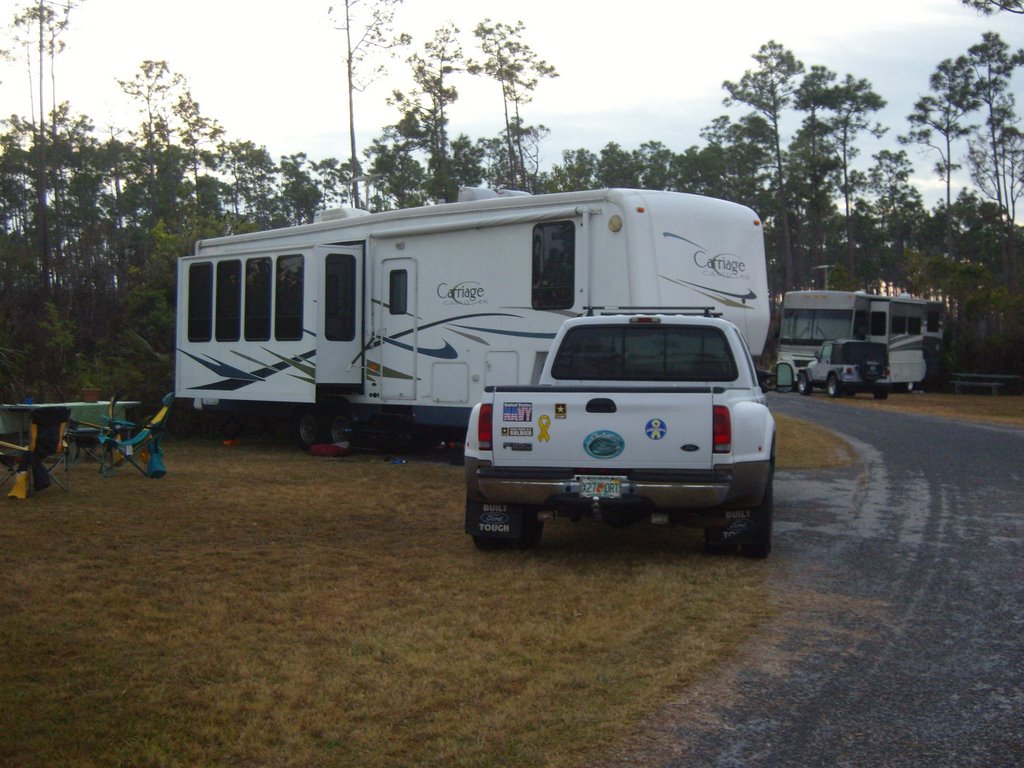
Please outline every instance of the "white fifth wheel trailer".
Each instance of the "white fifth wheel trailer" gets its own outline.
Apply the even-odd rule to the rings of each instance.
[[[823,342],[840,339],[858,339],[887,344],[889,356],[890,378],[893,385],[909,389],[935,376],[939,363],[942,333],[942,306],[940,302],[917,298],[904,294],[894,297],[869,294],[862,291],[820,291],[810,290],[785,293],[780,331],[779,362],[789,363],[797,373],[808,365]]]
[[[176,397],[191,399],[197,408],[292,419],[301,443],[342,439],[352,428],[398,430],[438,439],[461,440],[472,408],[488,385],[534,383],[553,337],[565,319],[586,314],[591,306],[656,309],[707,307],[738,325],[754,355],[761,353],[770,320],[761,222],[751,209],[726,201],[678,193],[616,189],[531,196],[508,196],[372,214],[351,210],[328,211],[313,224],[200,241],[179,263]]]

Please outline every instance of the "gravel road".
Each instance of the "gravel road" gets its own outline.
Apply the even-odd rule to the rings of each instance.
[[[781,617],[749,642],[737,658],[688,689],[680,699],[648,719],[627,746],[601,765],[661,767],[738,766],[1024,766],[1024,429],[985,426],[826,402],[825,397],[771,394],[771,408],[832,428],[855,447],[860,461],[840,470],[777,473],[776,484],[776,536],[767,567]]]

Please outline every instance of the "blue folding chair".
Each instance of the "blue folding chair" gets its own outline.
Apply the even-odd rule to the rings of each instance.
[[[155,479],[162,478],[166,473],[160,442],[166,428],[166,423],[174,397],[173,391],[164,397],[159,411],[139,428],[137,424],[122,420],[113,420],[98,434],[101,473],[109,478],[118,469],[126,464],[132,465],[145,476]]]

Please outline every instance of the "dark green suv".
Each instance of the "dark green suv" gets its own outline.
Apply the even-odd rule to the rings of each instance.
[[[859,392],[871,392],[876,399],[886,399],[891,391],[889,364],[886,344],[856,340],[836,340],[825,342],[816,354],[815,359],[799,374],[798,387],[801,394],[810,395],[815,387],[823,389],[832,397],[855,394]]]

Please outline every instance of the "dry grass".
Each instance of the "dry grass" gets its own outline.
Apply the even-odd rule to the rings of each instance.
[[[776,422],[777,438],[777,468],[793,470],[836,467],[850,464],[855,458],[854,452],[848,444],[823,427],[777,412],[773,414]]]
[[[1024,427],[1024,396],[962,395],[926,392],[916,392],[909,394],[895,394],[886,400],[876,401],[869,395],[838,398],[822,398],[837,404],[905,412],[963,420]]]
[[[462,468],[419,462],[394,465],[375,457],[317,460],[286,447],[255,443],[227,447],[205,442],[167,440],[168,477],[153,482],[130,470],[103,480],[90,464],[73,469],[70,494],[54,487],[22,503],[0,498],[0,764],[7,766],[580,766],[621,738],[638,719],[745,642],[769,613],[764,563],[701,555],[699,532],[639,526],[621,532],[595,525],[550,524],[541,549],[531,553],[478,553],[462,530]]]

